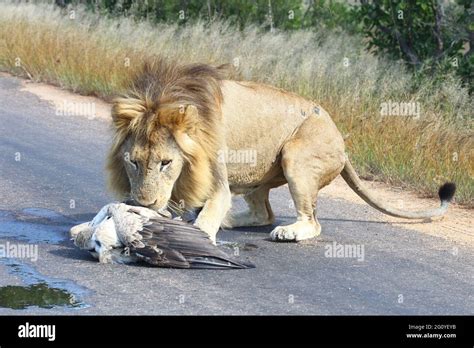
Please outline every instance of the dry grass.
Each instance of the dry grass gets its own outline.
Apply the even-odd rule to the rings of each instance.
[[[159,55],[181,62],[233,63],[237,69],[235,78],[259,81],[282,87],[318,101],[331,114],[343,133],[349,136],[347,143],[351,158],[363,176],[371,176],[393,184],[406,186],[428,195],[435,194],[440,183],[450,179],[458,184],[457,202],[474,206],[474,141],[472,125],[473,101],[455,78],[447,78],[442,86],[434,87],[428,79],[418,91],[412,91],[412,78],[399,64],[378,59],[363,50],[360,39],[323,32],[302,31],[275,33],[261,32],[256,27],[240,32],[222,22],[210,24],[198,23],[180,28],[174,25],[151,26],[147,23],[135,23],[129,19],[109,20],[76,10],[74,19],[50,6],[0,2],[0,69],[64,87],[83,94],[94,95],[107,99],[121,90],[130,73],[145,61]],[[397,116],[380,116],[380,104],[388,101],[403,102],[413,101],[421,103],[421,118]],[[343,63],[348,59],[348,67]]]

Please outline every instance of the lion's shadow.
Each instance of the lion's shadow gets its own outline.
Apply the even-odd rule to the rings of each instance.
[[[296,217],[294,216],[281,216],[271,225],[262,226],[246,227],[238,227],[230,229],[226,228],[222,229],[224,231],[246,232],[259,233],[269,233],[277,226],[290,224],[294,222]],[[348,219],[326,218],[317,218],[322,224],[323,230],[326,223],[354,223],[373,224],[383,226],[391,225],[394,222],[374,220],[360,219]],[[428,220],[424,220],[422,221],[398,221],[395,223],[400,224],[412,225],[419,224],[427,224],[432,222]]]

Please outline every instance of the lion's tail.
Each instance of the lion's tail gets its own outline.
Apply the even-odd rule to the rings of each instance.
[[[409,219],[422,219],[440,216],[444,215],[455,193],[456,187],[455,183],[445,183],[440,187],[438,192],[441,203],[440,207],[424,211],[417,211],[413,212],[400,210],[393,207],[388,206],[383,202],[375,197],[373,195],[362,183],[356,172],[348,159],[347,159],[341,175],[350,187],[367,203],[374,208],[386,214],[391,216]]]

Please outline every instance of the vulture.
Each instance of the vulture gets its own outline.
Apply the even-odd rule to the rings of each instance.
[[[249,263],[239,261],[231,257],[214,245],[208,235],[197,227],[186,222],[171,218],[167,215],[144,207],[134,206],[123,203],[111,203],[102,208],[92,221],[80,224],[71,228],[70,235],[76,246],[89,252],[102,263],[113,263],[126,264],[144,262],[156,267],[210,269],[241,269],[254,268],[255,266]]]

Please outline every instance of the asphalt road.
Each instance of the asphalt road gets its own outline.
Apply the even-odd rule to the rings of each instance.
[[[354,204],[342,200],[320,199],[318,215],[323,229],[322,235],[311,242],[282,244],[269,241],[268,234],[273,227],[221,231],[217,238],[237,246],[242,258],[252,261],[258,267],[250,270],[228,271],[176,270],[137,266],[103,265],[96,262],[88,254],[76,249],[68,239],[67,231],[74,224],[88,220],[104,205],[113,199],[106,192],[103,166],[106,149],[110,141],[110,128],[106,121],[76,116],[56,116],[55,110],[32,94],[20,90],[19,80],[0,76],[0,245],[16,245],[28,243],[38,246],[38,260],[0,257],[0,286],[13,285],[26,286],[37,283],[69,291],[80,305],[76,307],[28,308],[20,310],[0,308],[0,314],[270,314],[474,314],[474,253],[471,249],[417,232],[393,227],[374,218],[378,213],[367,206]],[[271,192],[271,202],[280,224],[290,222],[295,215],[287,188],[283,187]],[[327,257],[326,252],[333,243],[364,248],[364,257]],[[237,197],[235,204],[236,209],[243,209],[243,201]]]

